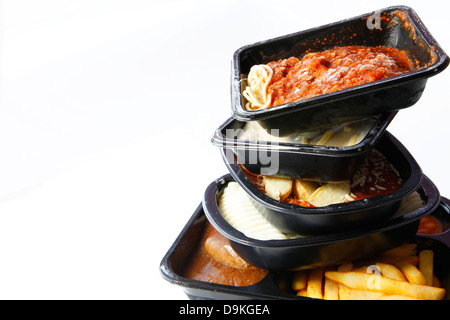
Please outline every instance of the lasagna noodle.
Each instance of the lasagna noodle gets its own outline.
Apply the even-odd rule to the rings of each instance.
[[[277,240],[290,239],[302,237],[301,235],[295,235],[285,234],[268,222],[264,216],[264,212],[265,208],[249,197],[243,189],[235,182],[230,182],[225,189],[223,194],[219,200],[219,209],[225,219],[235,228],[250,238],[261,240]],[[416,191],[403,199],[398,209],[391,219],[408,214],[423,207],[423,201],[419,193]]]
[[[235,182],[230,182],[228,184],[219,200],[219,209],[226,221],[236,229],[245,234],[247,237],[262,240],[285,239],[288,237],[276,228],[265,219],[264,214],[265,208],[249,197],[243,189]]]
[[[243,93],[244,96],[247,100],[246,108],[250,110],[268,108],[271,104],[271,95],[268,91],[268,87],[272,79],[273,71],[269,66],[265,65],[254,65],[250,70],[247,80],[248,85]]]

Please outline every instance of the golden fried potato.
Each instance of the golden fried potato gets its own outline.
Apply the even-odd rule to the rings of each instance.
[[[351,272],[327,271],[324,276],[347,287],[354,289],[381,292],[392,295],[402,295],[419,299],[430,300],[441,300],[445,295],[445,289],[422,285],[420,285],[402,281],[391,279],[381,275],[375,275],[359,272]]]
[[[434,252],[431,250],[421,250],[419,254],[419,269],[422,273],[425,279],[427,285],[432,286],[433,284],[433,266]]]
[[[322,285],[323,276],[324,272],[324,268],[318,267],[320,268],[316,268],[309,271],[307,287],[307,295],[308,297],[321,299],[323,298]]]

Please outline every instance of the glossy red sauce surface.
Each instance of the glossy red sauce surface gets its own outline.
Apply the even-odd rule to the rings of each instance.
[[[436,217],[432,216],[426,216],[421,219],[419,225],[417,233],[420,234],[438,234],[443,232],[443,227],[441,223]]]
[[[267,64],[274,72],[271,82],[267,91],[272,94],[272,106],[280,105],[286,103],[331,92],[401,74],[414,69],[413,63],[404,51],[387,47],[380,47],[347,46],[339,47],[320,52],[306,54],[301,60],[295,57],[271,62]]]

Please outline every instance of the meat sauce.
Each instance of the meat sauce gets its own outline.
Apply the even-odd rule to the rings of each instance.
[[[419,225],[417,233],[420,234],[438,234],[443,232],[443,227],[441,223],[436,217],[432,216],[426,216],[421,219]]]
[[[306,54],[301,60],[295,57],[271,62],[267,64],[273,71],[272,79],[268,87],[268,91],[272,96],[272,106],[278,105],[335,91],[405,73],[414,70],[414,65],[405,52],[394,48],[382,47],[347,46],[339,47],[320,52]]]
[[[374,149],[366,159],[366,161],[361,166],[352,179],[352,186],[351,190],[354,195],[354,200],[359,200],[379,195],[389,194],[400,189],[403,183],[403,182],[398,172],[390,163],[380,151]]]
[[[198,247],[188,265],[184,274],[184,277],[191,279],[208,282],[233,286],[247,286],[258,282],[265,277],[268,271],[254,266],[245,261],[232,249],[228,239],[222,235],[206,220],[204,232]]]
[[[400,189],[403,184],[403,181],[398,172],[390,163],[382,153],[375,149],[373,149],[353,177],[351,181],[351,194],[353,201],[391,193]],[[262,175],[257,175],[250,172],[241,165],[241,167],[249,180],[262,192],[265,193],[265,190]],[[307,201],[296,199],[292,194],[283,201],[285,202],[298,205],[305,207],[315,207]]]

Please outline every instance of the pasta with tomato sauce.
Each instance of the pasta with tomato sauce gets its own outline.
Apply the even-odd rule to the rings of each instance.
[[[247,79],[247,86],[243,93],[247,101],[245,107],[249,110],[254,110],[267,108],[336,91],[408,72],[415,69],[414,65],[405,52],[394,48],[379,46],[375,47],[355,46],[334,47],[321,52],[308,53],[301,58],[292,57],[254,66],[250,69]]]

